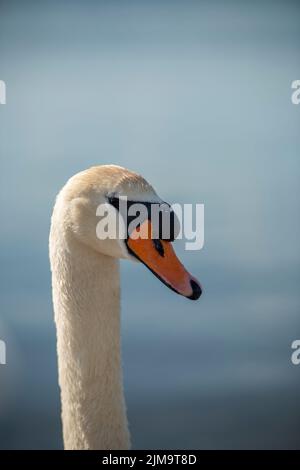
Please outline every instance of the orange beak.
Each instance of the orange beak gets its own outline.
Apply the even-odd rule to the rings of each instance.
[[[181,295],[193,300],[198,299],[202,293],[202,289],[200,283],[186,270],[177,257],[170,242],[158,239],[152,239],[152,228],[150,220],[146,220],[130,234],[127,240],[127,245],[129,252],[143,263],[157,277],[172,290]]]

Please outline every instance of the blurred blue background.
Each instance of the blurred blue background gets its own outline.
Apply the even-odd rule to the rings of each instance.
[[[0,337],[7,345],[7,366],[0,366],[0,448],[62,448],[55,342],[48,257],[49,222],[56,193],[71,175],[94,164],[116,163],[142,173],[154,186],[161,197],[170,202],[205,203],[205,248],[197,252],[185,252],[182,241],[175,244],[184,264],[203,282],[204,296],[195,304],[173,294],[142,266],[122,261],[122,313],[125,389],[134,448],[300,448],[300,368],[291,364],[291,342],[300,338],[300,304],[299,139],[300,107],[291,103],[291,82],[300,78],[300,3],[287,1],[184,1],[85,1],[0,1],[0,77],[7,84],[7,104],[0,107],[1,196]]]

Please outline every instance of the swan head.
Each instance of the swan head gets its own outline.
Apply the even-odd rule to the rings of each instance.
[[[159,197],[153,188],[143,177],[138,174],[116,165],[102,165],[90,168],[75,175],[69,180],[59,194],[56,203],[53,217],[63,222],[62,229],[68,239],[76,239],[96,252],[116,258],[122,258],[142,262],[157,277],[172,290],[188,298],[195,300],[199,298],[202,292],[200,284],[182,265],[175,254],[171,243],[174,239],[179,228],[177,219],[170,206]],[[156,223],[151,218],[151,209],[154,205],[162,209]],[[167,230],[162,231],[162,223],[165,218],[168,222]],[[140,217],[132,217],[133,212]]]

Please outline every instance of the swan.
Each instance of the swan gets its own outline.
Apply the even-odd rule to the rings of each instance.
[[[98,222],[97,207],[104,203],[114,211],[118,211],[117,203],[119,196],[126,195],[128,200],[150,204],[163,203],[151,185],[141,175],[115,165],[101,165],[87,169],[71,177],[57,196],[52,215],[49,242],[49,249],[52,278],[52,292],[57,341],[58,371],[62,411],[63,439],[65,449],[126,450],[130,448],[130,439],[123,388],[120,342],[120,291],[119,258],[141,261],[163,282],[174,291],[188,298],[197,299],[201,294],[201,287],[197,280],[188,273],[175,255],[170,241],[134,238],[131,234],[124,239],[99,239],[95,231]],[[147,219],[143,222],[151,228],[151,221]]]

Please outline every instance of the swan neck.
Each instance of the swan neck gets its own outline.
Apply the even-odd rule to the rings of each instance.
[[[129,449],[129,436],[125,406],[122,376],[120,334],[120,303],[119,260],[96,252],[76,240],[60,243],[56,240],[54,249],[50,239],[50,254],[52,271],[53,296],[57,334],[57,343],[59,378],[61,393],[64,445],[66,449]]]

